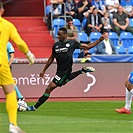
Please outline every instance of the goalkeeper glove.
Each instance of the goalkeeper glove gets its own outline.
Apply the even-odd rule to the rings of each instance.
[[[28,51],[26,54],[27,59],[29,60],[29,64],[31,65],[34,64],[35,60],[35,57],[33,53],[30,52],[32,51]]]

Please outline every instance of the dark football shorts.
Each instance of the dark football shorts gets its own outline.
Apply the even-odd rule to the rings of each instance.
[[[69,76],[65,74],[66,75],[61,76],[55,75],[54,79],[53,80],[53,81],[56,85],[62,87],[60,86],[67,84],[65,83],[69,82],[69,77],[68,79]]]

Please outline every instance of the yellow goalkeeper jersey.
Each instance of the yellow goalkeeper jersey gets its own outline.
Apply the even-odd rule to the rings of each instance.
[[[27,44],[23,41],[17,31],[17,30],[13,24],[7,20],[2,17],[0,17],[0,85],[12,84],[13,82],[12,76],[10,70],[8,63],[7,48],[7,42],[10,40],[14,42],[17,46],[21,52],[26,53],[27,53],[29,49],[28,48]]]

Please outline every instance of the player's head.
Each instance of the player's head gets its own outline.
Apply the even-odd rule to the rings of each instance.
[[[3,4],[4,3],[0,2],[0,16],[2,16],[4,12]]]
[[[63,42],[64,41],[66,40],[67,36],[67,29],[64,27],[63,27],[59,29],[58,32],[58,37],[59,41]]]
[[[67,22],[68,26],[72,26],[73,24],[73,18],[69,17],[68,16]]]

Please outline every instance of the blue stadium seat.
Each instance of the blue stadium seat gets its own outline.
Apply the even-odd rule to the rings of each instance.
[[[133,18],[129,18],[129,23],[132,28],[133,26]]]
[[[79,50],[81,49],[75,49],[75,51],[73,53],[73,58],[78,58],[79,55],[81,51]]]
[[[123,32],[121,33],[120,34],[120,40],[122,44],[122,46],[125,48],[129,48],[127,47],[132,46],[133,41],[133,37],[132,33],[128,32]]]
[[[118,46],[118,42],[119,40],[118,35],[114,32],[109,32],[109,39],[112,40],[112,41],[114,45],[114,46]]]
[[[87,23],[87,19],[85,19],[87,18],[83,19],[82,24],[82,28],[84,29]]]
[[[88,43],[88,35],[84,32],[79,32],[78,34],[78,38],[81,43]]]
[[[103,35],[99,32],[91,32],[90,35],[90,41],[93,42],[100,38],[101,35]]]
[[[51,9],[51,5],[47,5],[49,6],[46,6],[45,11],[46,15],[48,15]]]
[[[79,20],[79,19],[74,18],[73,21],[73,25],[76,26],[79,31],[81,31],[81,24]]]
[[[58,29],[65,26],[66,22],[65,24],[65,20],[61,19],[54,19],[52,22],[52,26],[54,37],[57,37]]]
[[[126,54],[126,50],[125,49],[123,46],[116,46],[117,53],[120,54]]]
[[[94,47],[90,49],[89,48],[88,53],[93,54],[95,54],[96,53],[95,48],[96,47]]]
[[[133,46],[129,46],[127,50],[128,55],[129,54],[133,54]]]

